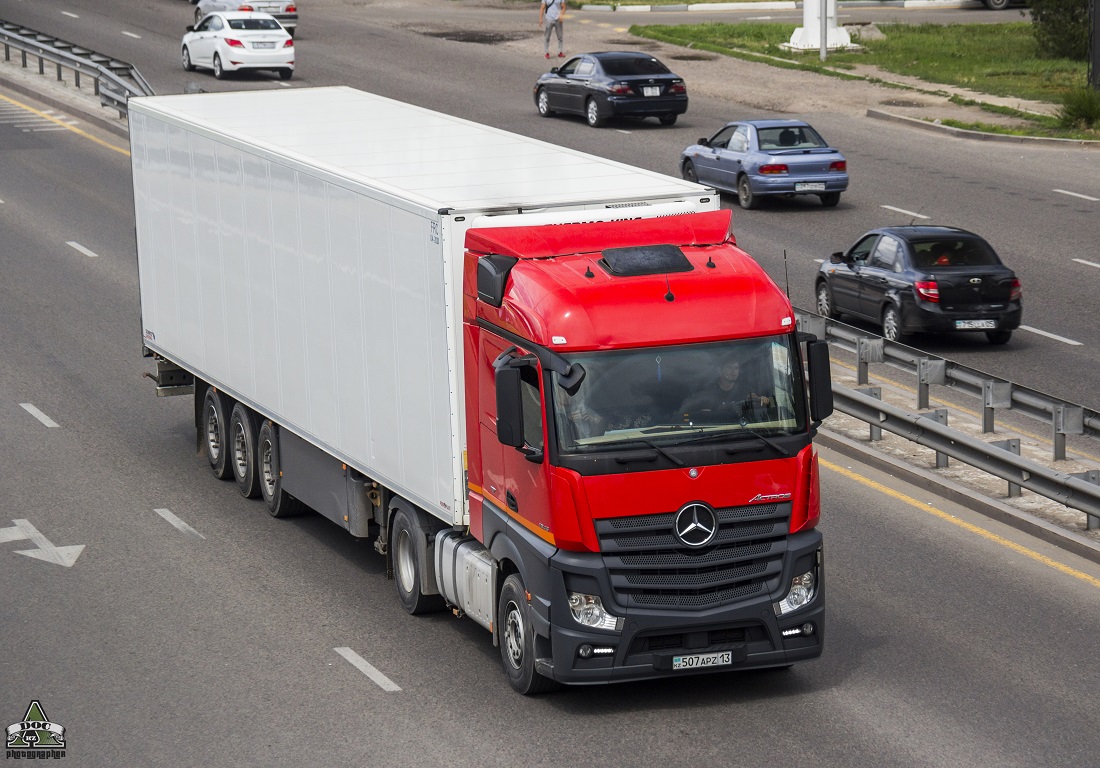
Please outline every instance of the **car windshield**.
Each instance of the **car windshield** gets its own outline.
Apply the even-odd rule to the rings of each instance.
[[[600,62],[606,74],[613,77],[639,75],[662,75],[671,73],[666,66],[658,60],[652,57],[633,57],[629,58],[615,58],[601,59]]]
[[[971,238],[938,238],[913,241],[912,246],[915,267],[922,269],[930,268],[984,266],[999,265],[1001,262],[990,246],[982,240]]]
[[[280,25],[273,19],[248,18],[246,19],[228,19],[229,27],[235,30],[276,30],[280,29]]]
[[[555,375],[552,398],[559,450],[563,454],[603,452],[647,445],[669,447],[713,438],[735,440],[806,432],[804,396],[793,334],[742,341],[574,354],[568,359],[585,367],[585,376],[573,393],[565,389]]]
[[[807,149],[828,147],[826,143],[812,127],[808,126],[780,126],[782,127],[758,128],[758,142],[761,150],[794,149]]]

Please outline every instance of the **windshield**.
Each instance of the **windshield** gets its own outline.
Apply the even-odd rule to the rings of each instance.
[[[713,438],[746,439],[806,432],[804,397],[793,334],[742,341],[618,351],[570,354],[569,360],[583,366],[587,375],[571,395],[554,376],[554,416],[560,453],[567,454],[598,452],[655,444],[666,447]]]

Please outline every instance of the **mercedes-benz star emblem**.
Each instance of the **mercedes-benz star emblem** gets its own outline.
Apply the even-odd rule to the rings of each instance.
[[[699,548],[710,544],[717,532],[718,526],[717,516],[713,508],[703,502],[693,502],[683,506],[678,512],[674,521],[674,531],[676,536],[684,545],[694,548]]]

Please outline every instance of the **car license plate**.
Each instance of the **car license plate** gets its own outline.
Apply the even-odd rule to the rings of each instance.
[[[996,320],[988,319],[980,320],[955,320],[955,329],[995,329],[997,324]]]
[[[672,670],[700,669],[728,665],[732,664],[732,654],[729,650],[724,652],[693,654],[674,656],[672,660]]]
[[[258,42],[253,44],[253,47],[257,49],[269,49],[274,48],[275,44],[272,42]]]
[[[804,182],[795,184],[795,192],[821,191],[825,191],[826,187],[825,183],[821,182]]]
[[[655,97],[660,95],[660,90],[661,90],[659,86],[643,86],[643,95],[646,97]]]

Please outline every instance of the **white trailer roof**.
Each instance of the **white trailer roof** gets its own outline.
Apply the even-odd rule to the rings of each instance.
[[[534,208],[587,201],[607,202],[708,194],[706,187],[343,86],[328,87],[158,96],[131,99],[130,110],[152,114],[250,145],[413,200],[433,209],[478,210],[512,207]]]

